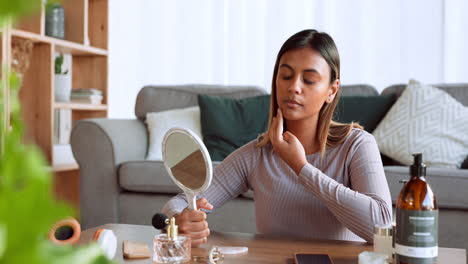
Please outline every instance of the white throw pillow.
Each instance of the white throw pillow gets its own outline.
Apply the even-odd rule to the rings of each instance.
[[[162,160],[162,143],[165,133],[170,129],[174,127],[186,128],[191,130],[202,139],[200,115],[200,109],[197,105],[193,107],[151,113],[147,113],[146,120],[149,132],[149,149],[147,157],[148,160]]]
[[[401,95],[380,123],[373,133],[381,152],[389,157],[406,165],[411,165],[413,161],[412,153],[422,152],[424,161],[428,166],[447,167],[459,167],[468,154],[468,108],[463,105],[443,90],[411,80]]]

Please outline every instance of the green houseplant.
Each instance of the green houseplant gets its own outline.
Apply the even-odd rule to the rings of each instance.
[[[65,55],[61,54],[55,58],[55,63],[54,67],[55,71],[55,74],[66,74],[68,73],[68,69],[64,71],[63,68],[64,60],[64,56]]]
[[[17,96],[20,85],[20,80],[15,73],[8,74],[3,65],[1,77],[7,79],[2,82],[0,88],[0,230],[0,263],[26,263],[30,264],[49,263],[112,263],[104,255],[100,247],[94,243],[81,247],[61,246],[55,245],[47,240],[47,234],[50,228],[56,221],[72,215],[72,211],[66,204],[56,201],[52,194],[52,176],[43,156],[35,146],[24,144],[22,139],[24,128],[21,118],[19,101]],[[13,1],[0,1],[0,26],[39,7],[40,1],[34,0],[17,0]],[[5,83],[10,84],[9,92],[10,111],[5,112]],[[7,114],[10,118],[10,122],[6,125]]]
[[[70,101],[71,87],[71,75],[68,69],[64,70],[63,67],[65,59],[63,54],[61,54],[55,58],[55,62],[54,91],[55,101],[60,102],[66,102]]]

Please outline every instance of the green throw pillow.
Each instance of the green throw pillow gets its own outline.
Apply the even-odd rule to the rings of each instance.
[[[339,101],[334,114],[334,120],[339,122],[346,123],[357,122],[364,127],[364,129],[370,133],[372,133],[379,123],[390,109],[396,99],[394,95],[378,95],[374,96],[342,96]]]
[[[200,115],[203,140],[208,150],[213,161],[221,161],[225,158],[232,152],[252,140],[258,137],[258,135],[266,131],[268,122],[270,95],[264,95],[240,99],[235,99],[215,96],[203,95],[199,95],[198,99],[200,110]]]
[[[467,157],[464,161],[461,166],[461,169],[468,169],[468,155]]]

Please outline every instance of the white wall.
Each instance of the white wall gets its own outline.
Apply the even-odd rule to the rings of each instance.
[[[109,116],[113,118],[134,118],[134,105],[136,96],[141,87],[148,84],[185,84],[190,83],[259,85],[270,91],[272,70],[276,55],[281,45],[290,35],[307,28],[314,28],[328,33],[334,38],[341,55],[341,79],[343,84],[367,83],[373,85],[380,91],[391,84],[406,83],[411,77],[426,83],[457,82],[468,82],[468,68],[464,65],[468,58],[468,15],[468,1],[460,0],[351,0],[140,0],[110,0],[109,51]]]

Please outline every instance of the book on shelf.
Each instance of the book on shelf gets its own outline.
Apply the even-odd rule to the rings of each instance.
[[[69,140],[71,132],[72,126],[72,114],[70,109],[55,109],[54,112],[54,125],[53,129],[54,129],[53,133],[54,137],[54,144],[69,144]]]
[[[74,103],[78,103],[93,104],[98,105],[102,103],[103,96],[85,96],[87,97],[81,96],[73,96],[72,95],[71,100]]]
[[[76,162],[73,156],[70,144],[70,136],[72,128],[72,109],[54,109],[54,120],[53,134],[54,138],[53,143],[53,159],[52,164],[53,166],[69,164],[75,164]]]
[[[102,91],[101,91],[97,89],[92,88],[88,89],[72,89],[71,96],[71,101],[76,103],[95,104],[100,104],[102,103],[103,95]]]
[[[103,94],[101,90],[94,88],[74,88],[71,93],[73,94],[80,95],[101,95]]]

